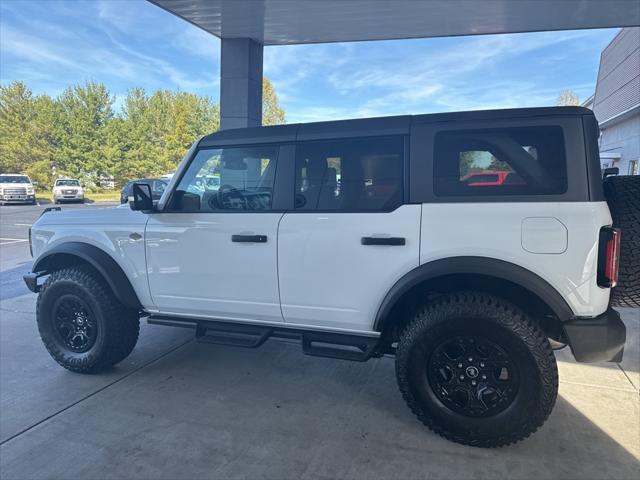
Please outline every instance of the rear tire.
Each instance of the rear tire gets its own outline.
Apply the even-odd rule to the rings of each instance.
[[[139,334],[139,316],[137,311],[127,308],[120,304],[106,284],[91,268],[83,266],[73,266],[53,272],[43,285],[38,297],[36,314],[39,332],[43,342],[49,353],[60,365],[69,370],[80,373],[95,373],[111,367],[128,356],[136,345]]]
[[[520,441],[538,429],[548,417],[556,401],[558,386],[558,375],[555,357],[544,332],[516,306],[496,296],[475,292],[464,292],[444,296],[420,309],[401,334],[396,354],[396,374],[399,388],[408,406],[425,425],[438,434],[457,443],[481,447],[499,447]]]
[[[604,185],[605,194],[613,219],[613,226],[622,229],[620,251],[618,285],[612,289],[611,300],[613,306],[640,308],[640,176],[611,176],[606,178]]]

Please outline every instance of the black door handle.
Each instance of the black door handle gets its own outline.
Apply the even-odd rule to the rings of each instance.
[[[231,236],[232,242],[247,243],[267,243],[267,235],[247,235],[235,234]]]
[[[398,246],[402,246],[406,244],[406,241],[404,237],[361,237],[361,245],[381,245]]]

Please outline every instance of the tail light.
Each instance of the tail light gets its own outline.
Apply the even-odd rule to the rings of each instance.
[[[600,230],[600,235],[598,261],[598,269],[597,282],[600,287],[607,288],[611,288],[616,286],[618,281],[619,264],[620,242],[621,232],[619,228],[605,227]]]

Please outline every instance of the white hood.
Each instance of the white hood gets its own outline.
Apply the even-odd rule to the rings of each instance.
[[[0,183],[0,189],[11,188],[33,188],[33,185],[30,183]]]

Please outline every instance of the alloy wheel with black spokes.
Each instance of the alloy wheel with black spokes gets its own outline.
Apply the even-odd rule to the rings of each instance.
[[[396,375],[400,390],[409,407],[426,426],[446,438],[467,445],[487,447],[503,446],[526,438],[544,423],[555,404],[558,386],[558,374],[554,355],[544,332],[522,309],[504,299],[488,294],[476,292],[462,292],[442,296],[420,309],[400,334],[396,355]]]
[[[94,344],[96,340],[98,331],[97,321],[90,308],[85,301],[76,295],[68,294],[57,299],[54,305],[52,315],[55,331],[58,336],[61,343],[72,352],[79,353],[87,352]]]
[[[518,391],[519,382],[517,368],[507,352],[497,344],[482,337],[467,335],[444,340],[436,347],[429,357],[427,374],[431,387],[441,402],[450,409],[463,415],[471,417],[487,417],[498,413],[508,407],[513,401]]]

